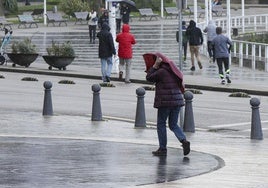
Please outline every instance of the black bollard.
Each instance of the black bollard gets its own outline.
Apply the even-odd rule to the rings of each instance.
[[[94,84],[93,86],[92,84],[93,97],[92,114],[91,120],[94,121],[100,121],[104,120],[102,118],[102,112],[101,108],[100,95],[99,90],[100,92],[101,88],[99,84]]]
[[[53,115],[53,111],[52,100],[51,94],[52,82],[48,81],[45,81],[43,84],[43,85],[45,89],[44,99],[43,108],[43,113],[44,117],[46,115],[50,116],[48,115]]]
[[[142,127],[146,127],[146,121],[145,110],[144,101],[145,89],[143,87],[139,87],[141,88],[136,89],[137,99],[136,115],[135,122],[135,127],[139,127],[140,128]]]
[[[252,110],[251,128],[251,139],[253,139],[262,140],[263,138],[262,128],[261,123],[259,110],[260,100],[257,98],[252,98],[250,101],[251,106]]]
[[[192,105],[193,93],[189,91],[187,91],[184,93],[185,103],[185,108],[184,121],[183,130],[186,132],[195,132],[195,127],[193,111]]]

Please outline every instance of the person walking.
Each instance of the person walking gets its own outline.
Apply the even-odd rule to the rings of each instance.
[[[186,23],[185,21],[182,21],[182,45],[184,53],[184,55],[183,60],[186,61],[187,55],[187,54],[188,38],[186,34],[186,28],[187,30]],[[176,41],[179,42],[179,31],[177,31],[176,34]]]
[[[95,43],[96,33],[96,29],[98,21],[98,19],[96,11],[93,8],[89,14],[89,19],[88,23],[89,31],[90,43],[96,44]]]
[[[193,71],[195,71],[195,58],[197,59],[198,65],[201,70],[203,68],[202,65],[200,58],[200,52],[199,54],[200,47],[203,43],[203,37],[201,29],[196,26],[196,22],[190,19],[189,26],[187,27],[186,34],[189,40],[190,51],[191,55],[191,60],[192,66],[190,70]]]
[[[110,32],[110,28],[108,24],[107,23],[103,23],[101,29],[97,34],[97,38],[99,39],[99,43],[98,54],[101,61],[101,68],[102,78],[103,82],[110,82],[110,79],[112,67],[113,65],[112,60],[112,56],[117,54],[114,46],[114,41],[111,33]],[[107,69],[106,67],[107,64]]]
[[[124,3],[123,2],[121,9],[122,20],[123,24],[129,24],[130,14],[131,11],[129,7]]]
[[[126,73],[125,78],[125,83],[130,83],[130,77],[132,58],[133,54],[132,45],[136,44],[136,42],[135,38],[130,32],[130,26],[127,24],[123,24],[122,28],[122,32],[117,35],[116,38],[116,43],[117,41],[119,45],[118,48],[119,66],[119,79],[122,79],[123,77],[123,73],[124,67],[126,64],[125,73]]]
[[[217,36],[213,39],[212,44],[213,49],[214,51],[214,55],[216,59],[218,67],[220,79],[221,79],[221,84],[225,84],[225,78],[226,76],[227,83],[231,83],[230,77],[229,60],[229,56],[232,46],[232,42],[229,38],[222,34],[222,28],[217,26],[216,31]],[[223,66],[224,64],[225,72],[225,76],[224,78]]]
[[[183,151],[184,155],[188,155],[190,152],[190,144],[182,130],[178,125],[178,118],[181,107],[184,106],[184,102],[183,93],[184,92],[183,75],[181,71],[177,67],[174,62],[169,59],[161,53],[156,53],[154,54],[145,54],[144,59],[148,64],[148,59],[156,60],[152,67],[147,70],[146,80],[155,83],[155,90],[154,107],[158,109],[157,112],[157,132],[158,136],[159,146],[158,150],[152,152],[153,155],[158,156],[167,156],[167,141],[166,122],[168,119],[168,125],[171,131],[173,131],[178,140],[182,143]],[[152,58],[148,58],[148,56],[152,56]]]
[[[105,22],[108,26],[109,24],[109,17],[107,9],[106,11],[105,9],[103,13],[100,17],[98,23],[100,30],[102,26]]]
[[[122,16],[121,13],[120,3],[118,3],[116,7],[115,15],[116,21],[116,33],[119,33],[121,29]]]
[[[215,62],[215,58],[213,58],[214,56],[212,46],[212,44],[211,44],[213,40],[216,36],[217,35],[216,32],[216,26],[214,21],[212,20],[210,20],[207,27],[203,30],[205,34],[206,32],[207,34],[207,50],[210,58],[210,62],[214,62],[213,63]]]

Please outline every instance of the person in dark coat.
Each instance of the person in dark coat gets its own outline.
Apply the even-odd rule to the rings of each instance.
[[[131,10],[130,9],[126,4],[122,4],[121,10],[122,20],[123,24],[129,24],[130,14]]]
[[[114,46],[114,41],[111,33],[110,32],[110,28],[107,23],[103,23],[102,28],[101,26],[101,31],[97,33],[97,37],[99,40],[99,47],[98,51],[100,60],[101,60],[101,66],[102,78],[103,82],[110,82],[110,77],[113,64],[112,61],[112,56],[117,54]],[[107,64],[107,69],[106,67]]]
[[[101,30],[102,25],[105,23],[108,25],[109,25],[109,17],[108,12],[106,9],[100,17],[98,21],[98,25]]]
[[[123,75],[123,70],[126,63],[126,70],[125,81],[126,83],[130,83],[130,78],[131,64],[133,52],[132,49],[132,44],[133,46],[136,42],[135,38],[130,32],[130,26],[127,24],[123,24],[122,28],[122,32],[117,35],[116,40],[119,44],[118,50],[119,62],[119,79],[122,79]]]
[[[204,44],[203,43],[203,36],[202,32],[200,28],[196,27],[196,22],[192,20],[190,20],[189,25],[187,28],[186,33],[187,37],[188,37],[190,49],[191,57],[191,62],[192,64],[191,71],[195,71],[195,56],[197,60],[199,68],[202,69],[202,65],[201,63],[199,49],[200,51],[200,45]]]
[[[181,106],[184,106],[184,101],[183,94],[184,90],[183,77],[182,73],[177,67],[174,63],[161,53],[154,53],[156,54],[151,54],[155,60],[154,64],[147,72],[146,80],[155,83],[155,90],[154,107],[158,109],[157,116],[157,129],[159,144],[159,149],[152,152],[153,155],[158,156],[167,156],[167,143],[166,122],[168,118],[168,125],[171,131],[173,131],[178,140],[182,143],[183,151],[184,155],[188,155],[190,152],[190,142],[186,140],[186,137],[182,130],[178,125],[178,118]],[[143,59],[146,61],[146,58]]]

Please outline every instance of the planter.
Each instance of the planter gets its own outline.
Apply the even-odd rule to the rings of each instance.
[[[71,57],[57,56],[53,56],[46,55],[42,56],[45,61],[49,65],[49,70],[51,70],[53,66],[54,67],[60,69],[58,70],[64,69],[62,70],[66,70],[66,66],[67,66],[72,63],[75,57]]]
[[[37,59],[38,55],[39,54],[28,54],[12,53],[7,53],[8,56],[13,63],[13,65],[11,66],[15,67],[17,65],[28,67],[29,67],[31,63],[32,63]]]

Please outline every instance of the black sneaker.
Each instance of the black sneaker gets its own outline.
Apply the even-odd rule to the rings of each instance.
[[[106,81],[109,82],[110,82],[111,78],[108,76],[106,76]]]
[[[231,81],[229,77],[225,78],[227,79],[227,83],[231,83]]]
[[[195,66],[192,66],[190,70],[193,71],[195,71]]]
[[[183,140],[182,143],[183,151],[184,155],[188,155],[190,152],[190,142],[186,140]]]
[[[159,148],[158,150],[152,152],[153,155],[156,156],[166,156],[167,154],[167,149],[163,149]]]

